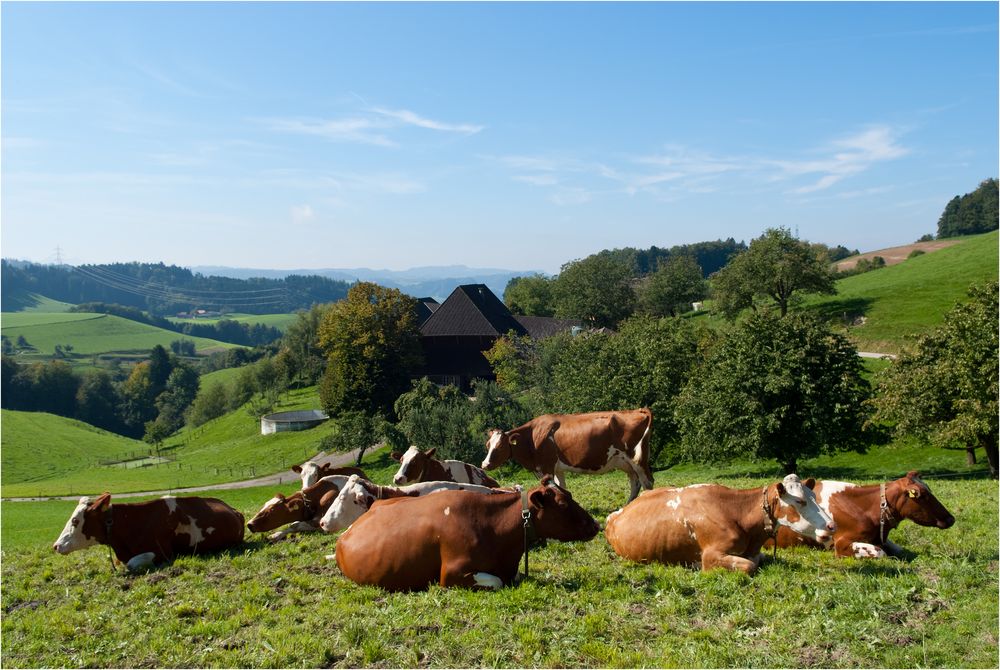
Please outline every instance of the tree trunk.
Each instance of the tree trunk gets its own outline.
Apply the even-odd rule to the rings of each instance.
[[[996,442],[990,439],[981,442],[986,455],[989,466],[990,474],[993,479],[998,479],[998,447]]]
[[[970,447],[966,449],[967,465],[977,465],[977,460],[974,447]]]

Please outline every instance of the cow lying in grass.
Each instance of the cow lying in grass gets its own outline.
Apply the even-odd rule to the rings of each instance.
[[[320,479],[315,483],[288,496],[277,492],[246,525],[251,532],[264,532],[289,525],[269,536],[269,540],[279,540],[293,532],[318,532],[321,518],[349,479],[358,475],[330,475]]]
[[[564,490],[551,483],[551,478],[545,478],[542,484],[529,492],[480,495],[464,491],[446,491],[427,496],[379,501],[337,539],[336,560],[343,574],[355,583],[376,585],[390,591],[423,590],[430,585],[498,588],[513,583],[524,548],[522,509],[526,509],[537,537],[566,541],[584,541],[593,538],[599,530],[598,523]]]
[[[477,485],[442,481],[423,482],[403,487],[380,486],[356,476],[352,476],[335,499],[328,507],[319,524],[326,533],[335,533],[348,527],[369,510],[376,500],[384,500],[405,497],[417,497],[440,491],[457,490],[488,494],[505,490]]]
[[[871,558],[900,555],[903,549],[888,539],[888,534],[904,520],[908,519],[922,526],[935,526],[942,529],[950,528],[956,520],[937,499],[915,471],[911,471],[905,477],[880,485],[859,486],[845,482],[825,480],[817,482],[814,490],[818,505],[833,518],[837,528],[833,538],[820,542],[780,529],[776,537],[779,547],[805,545],[817,548],[834,548],[837,557]]]
[[[137,571],[172,559],[179,554],[193,554],[217,551],[241,544],[244,534],[244,515],[216,498],[166,496],[145,502],[111,504],[111,494],[106,492],[94,500],[83,496],[67,522],[63,531],[53,545],[53,551],[65,554],[97,544],[109,545],[120,563],[125,563],[130,571]]]
[[[718,567],[752,574],[758,568],[762,546],[779,526],[824,541],[832,536],[835,526],[829,515],[818,506],[810,488],[811,480],[804,485],[796,475],[787,475],[783,481],[761,488],[738,490],[714,484],[699,484],[682,488],[661,488],[646,492],[607,518],[605,534],[613,550],[624,558],[639,562],[658,562],[666,564],[701,565],[703,571]]]
[[[393,483],[398,486],[410,483],[437,481],[445,481],[480,485],[493,488],[500,485],[480,468],[470,464],[455,460],[439,460],[434,457],[436,447],[422,452],[415,446],[411,446],[405,453],[393,452],[389,456],[400,462],[400,466],[393,478]]]
[[[304,489],[312,485],[322,478],[333,475],[341,475],[348,476],[355,474],[368,480],[368,478],[364,471],[359,468],[353,467],[335,467],[327,463],[319,464],[312,461],[307,461],[301,465],[292,466],[291,470],[300,475],[302,484],[301,488]]]

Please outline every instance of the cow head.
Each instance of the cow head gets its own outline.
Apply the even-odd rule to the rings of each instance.
[[[275,529],[287,524],[305,520],[306,514],[306,504],[303,492],[299,491],[287,497],[280,493],[276,493],[274,498],[266,502],[259,512],[247,523],[247,528],[252,532],[263,532]]]
[[[62,532],[53,545],[53,550],[61,554],[67,554],[102,542],[106,537],[106,530],[104,524],[105,512],[109,509],[111,497],[109,493],[105,492],[94,501],[87,497],[82,497],[66,524]]]
[[[778,524],[786,526],[794,532],[822,543],[832,539],[836,526],[831,516],[818,505],[812,489],[816,481],[811,479],[803,483],[796,474],[791,474],[775,485],[778,496],[777,503],[771,511]]]
[[[304,489],[314,484],[321,478],[329,474],[332,469],[330,465],[325,463],[321,465],[311,461],[308,461],[300,466],[296,465],[292,467],[292,471],[300,475],[302,483],[301,489]]]
[[[432,448],[423,453],[415,446],[410,446],[408,450],[403,454],[394,451],[390,454],[394,459],[400,462],[400,467],[393,478],[393,483],[398,486],[408,483],[415,483],[421,481],[421,477],[429,460],[433,458],[437,448]]]
[[[481,465],[484,470],[492,470],[502,465],[512,457],[512,447],[517,445],[518,435],[506,433],[498,429],[493,429],[489,431],[486,446],[486,456]]]
[[[534,525],[538,537],[566,541],[584,541],[592,539],[601,529],[592,516],[575,501],[569,492],[553,483],[551,476],[547,475],[542,480],[541,485],[528,494],[529,507],[531,511]]]
[[[344,487],[330,505],[320,521],[320,528],[327,533],[335,533],[348,527],[370,508],[377,498],[362,484],[358,475],[352,475]]]
[[[908,519],[922,526],[935,526],[942,529],[950,528],[955,523],[955,518],[931,492],[929,488],[921,479],[918,471],[911,471],[904,477],[892,482],[899,487],[890,503],[898,515],[903,519]],[[887,500],[890,495],[887,490]]]

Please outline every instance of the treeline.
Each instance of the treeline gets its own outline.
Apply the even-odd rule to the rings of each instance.
[[[4,258],[0,268],[0,298],[6,311],[15,311],[26,293],[37,293],[56,300],[77,304],[95,302],[133,307],[160,316],[201,309],[218,312],[242,312],[254,314],[293,312],[299,309],[309,309],[311,305],[339,300],[346,296],[349,283],[318,276],[292,275],[282,279],[259,278],[241,279],[196,274],[187,269],[163,264],[121,263],[73,267],[10,262]]]
[[[109,314],[190,336],[207,338],[250,347],[268,344],[281,338],[282,332],[277,328],[258,323],[250,324],[224,318],[212,323],[176,323],[166,318],[148,314],[135,307],[97,302],[80,303],[69,310],[73,312],[88,312]]]
[[[945,238],[989,232],[998,229],[998,221],[1000,214],[998,207],[998,179],[993,178],[983,181],[975,191],[961,196],[956,196],[948,202],[938,222],[937,238]]]

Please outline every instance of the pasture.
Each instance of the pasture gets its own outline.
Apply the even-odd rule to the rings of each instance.
[[[90,357],[98,355],[121,353],[138,353],[147,354],[152,347],[158,344],[168,349],[172,340],[187,339],[194,341],[198,353],[235,347],[235,345],[206,338],[190,337],[112,315],[87,313],[4,312],[2,316],[2,333],[15,343],[20,335],[38,351],[17,356],[19,362],[51,358],[55,346],[68,344],[73,346],[72,357]]]
[[[689,568],[628,564],[613,554],[602,534],[584,544],[551,543],[531,552],[531,577],[522,585],[490,593],[432,588],[426,593],[392,594],[348,582],[324,556],[333,552],[335,537],[316,534],[271,544],[253,535],[242,548],[214,556],[180,558],[156,571],[135,577],[111,572],[105,546],[59,557],[49,548],[75,504],[68,502],[3,504],[3,657],[10,666],[421,667],[997,667],[997,483],[971,475],[927,480],[933,491],[958,519],[955,527],[945,531],[903,523],[891,537],[908,551],[904,559],[835,559],[831,553],[802,549],[782,550],[753,577],[718,571],[705,574]],[[568,486],[584,507],[601,521],[627,498],[626,477],[615,473],[596,477],[570,476]],[[729,476],[708,468],[689,467],[656,473],[658,486],[714,481],[741,488],[762,486],[778,476]],[[249,517],[273,492],[273,488],[214,492]],[[365,467],[376,480],[386,484],[395,467],[383,450],[366,457]],[[524,470],[501,469],[501,482],[534,483]],[[854,472],[827,465],[827,476]]]
[[[246,323],[250,325],[259,324],[276,328],[283,331],[298,318],[297,313],[257,314],[229,313],[220,317],[214,318],[190,318],[168,317],[170,321],[179,324],[189,323],[207,325],[213,325],[224,319]]]

